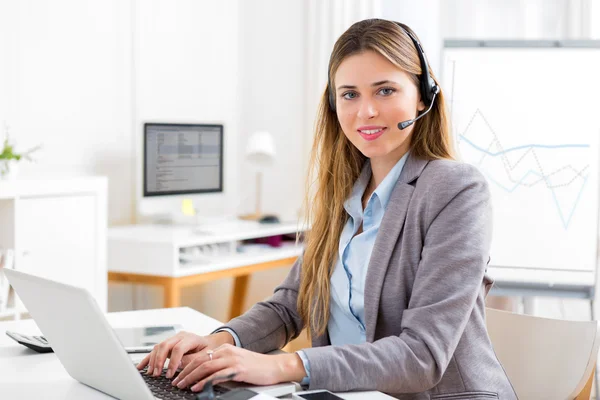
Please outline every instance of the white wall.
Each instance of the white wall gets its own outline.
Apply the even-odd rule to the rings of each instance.
[[[146,121],[220,122],[225,125],[225,152],[227,157],[224,174],[225,195],[208,197],[202,205],[218,212],[229,212],[238,200],[238,148],[240,144],[238,123],[240,98],[237,1],[224,2],[181,0],[126,1],[64,0],[51,2],[34,0],[30,1],[0,1],[0,14],[0,139],[4,138],[4,123],[9,125],[12,138],[21,150],[42,143],[44,148],[35,155],[37,164],[21,163],[21,176],[107,175],[109,179],[109,224],[130,224],[135,218],[141,191],[141,150],[142,124]]]
[[[39,164],[21,164],[21,176],[108,175],[110,179],[109,213],[111,222],[126,222],[130,220],[132,201],[129,188],[133,177],[130,160],[132,151],[129,117],[129,93],[128,60],[125,56],[128,49],[128,3],[116,0],[102,1],[61,0],[53,2],[37,1],[1,1],[0,9],[0,138],[4,138],[3,122],[10,126],[11,136],[22,149],[42,143],[44,148],[34,156],[39,160]]]
[[[439,80],[441,73],[441,53],[443,45],[442,24],[443,19],[440,13],[441,6],[439,0],[422,0],[418,2],[391,0],[383,0],[382,9],[383,18],[392,20],[406,24],[413,29],[418,36],[421,43],[426,53],[431,69]]]
[[[305,9],[303,0],[284,1],[270,0],[240,1],[239,25],[240,29],[239,71],[240,83],[240,143],[238,147],[240,163],[240,198],[244,200],[241,209],[246,213],[253,212],[255,203],[255,168],[244,159],[245,141],[253,131],[266,130],[274,135],[277,154],[273,167],[266,171],[263,176],[262,212],[279,214],[282,219],[296,220],[303,196],[304,179],[302,167],[303,155],[303,138],[309,128],[304,119],[304,69],[305,40],[304,35]]]

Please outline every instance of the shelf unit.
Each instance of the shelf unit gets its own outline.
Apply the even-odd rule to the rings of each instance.
[[[81,178],[47,179],[20,179],[8,181],[0,181],[0,248],[12,249],[14,253],[14,269],[88,289],[102,310],[106,311],[107,281],[106,257],[107,205],[107,177],[83,177]],[[0,319],[19,319],[28,311],[13,291],[12,307],[0,311]]]
[[[267,225],[252,221],[231,221],[217,225],[200,227],[171,225],[134,225],[110,228],[108,232],[108,270],[114,272],[169,277],[182,277],[258,263],[289,257],[298,256],[302,250],[302,246],[288,243],[278,247],[266,247],[265,251],[258,253],[237,251],[242,241],[279,235],[289,235],[304,230],[295,222]],[[182,261],[182,255],[189,249],[202,247],[209,248],[220,244],[227,249],[211,256],[198,256],[199,262]]]

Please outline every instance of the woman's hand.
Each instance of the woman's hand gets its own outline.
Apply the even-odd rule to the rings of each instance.
[[[281,382],[294,381],[300,382],[306,374],[302,361],[296,353],[290,354],[266,355],[239,348],[227,343],[215,349],[211,357],[206,352],[201,356],[194,357],[172,383],[181,389],[193,385],[190,390],[201,391],[207,381],[212,380],[214,385],[228,379],[214,379],[218,377],[224,377],[235,373],[233,380],[258,385],[269,385]]]
[[[161,376],[166,359],[170,359],[166,376],[167,378],[171,378],[180,366],[184,367],[194,359],[203,357],[207,358],[206,351],[213,349],[227,343],[235,343],[232,335],[225,331],[220,332],[207,336],[199,336],[189,332],[182,331],[160,343],[153,348],[152,352],[145,357],[137,366],[139,371],[148,365],[147,375]]]

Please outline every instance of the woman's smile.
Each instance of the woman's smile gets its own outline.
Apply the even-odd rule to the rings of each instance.
[[[357,130],[361,137],[366,140],[371,141],[375,140],[381,136],[387,129],[387,127],[377,126],[364,126],[357,129]]]

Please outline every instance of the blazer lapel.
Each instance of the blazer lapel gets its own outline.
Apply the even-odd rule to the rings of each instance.
[[[365,285],[364,305],[365,309],[366,335],[367,342],[374,342],[379,305],[383,284],[390,258],[398,239],[403,226],[410,201],[415,187],[411,184],[421,173],[429,161],[414,157],[410,154],[393,191],[385,212],[375,241],[370,260]]]

